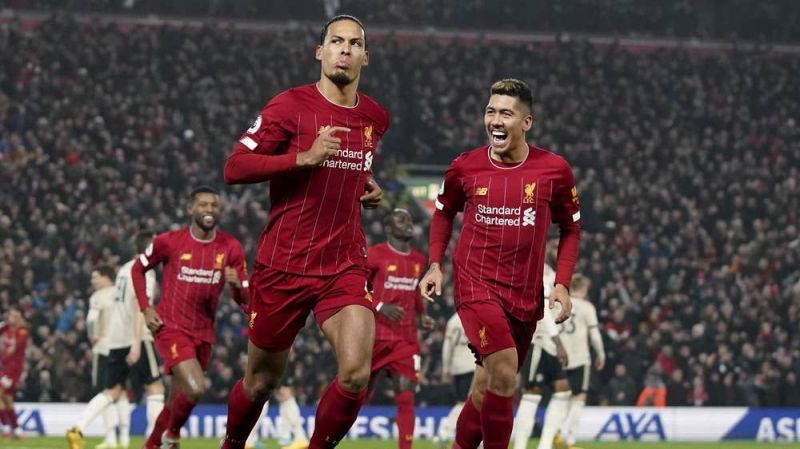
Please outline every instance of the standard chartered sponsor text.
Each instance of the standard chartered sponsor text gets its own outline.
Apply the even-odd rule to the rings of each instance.
[[[393,290],[414,291],[416,290],[419,280],[415,278],[392,276],[390,274],[384,284],[384,288]]]
[[[477,222],[495,226],[531,226],[535,225],[535,210],[532,208],[527,208],[524,212],[527,219],[523,222],[520,217],[523,213],[521,207],[514,208],[503,206],[491,206],[478,204],[476,208],[475,219]]]
[[[181,267],[181,272],[177,275],[177,279],[186,282],[204,284],[215,284],[219,282],[221,277],[218,271],[199,268],[194,268],[183,266],[185,267]]]
[[[365,170],[364,161],[365,155],[363,150],[357,151],[346,149],[338,149],[335,154],[323,162],[322,166],[336,169],[362,171]],[[371,152],[367,152],[367,159],[371,159]]]

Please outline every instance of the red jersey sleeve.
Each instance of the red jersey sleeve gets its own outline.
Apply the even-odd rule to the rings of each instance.
[[[463,156],[459,156],[450,165],[445,173],[435,204],[436,208],[431,223],[429,241],[429,262],[434,263],[442,263],[452,233],[454,218],[458,212],[463,211],[466,200],[460,173],[459,166]]]
[[[288,94],[284,93],[274,98],[268,103],[246,131],[239,138],[226,162],[224,169],[224,179],[227,184],[254,183],[266,181],[278,174],[294,169],[296,165],[296,155],[292,153],[287,153],[286,148],[293,132],[288,122],[289,112],[286,107]]]
[[[165,234],[159,234],[153,241],[136,260],[131,269],[131,277],[140,310],[146,309],[149,305],[149,299],[147,293],[147,286],[145,273],[169,258],[170,250],[169,240]]]
[[[570,166],[565,163],[563,168],[562,175],[558,179],[554,188],[554,196],[552,204],[553,220],[559,224],[559,242],[555,283],[569,287],[578,256],[580,236],[580,217],[579,200],[573,173]]]

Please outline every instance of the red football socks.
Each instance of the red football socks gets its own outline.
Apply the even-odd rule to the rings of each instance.
[[[171,412],[170,413],[171,403],[166,403],[155,421],[152,433],[148,437],[145,444],[145,449],[155,449],[160,448],[162,441],[162,435],[170,420]]]
[[[317,408],[315,429],[311,439],[309,449],[327,449],[335,447],[342,438],[346,435],[356,418],[367,393],[366,389],[357,393],[350,392],[342,389],[335,377],[322,397]]]
[[[483,439],[481,423],[481,412],[474,406],[471,395],[467,399],[463,408],[458,418],[456,426],[456,432],[454,449],[476,449]]]
[[[485,393],[481,409],[480,419],[483,436],[484,449],[507,449],[509,444],[513,426],[513,396],[500,396],[487,389]]]
[[[399,435],[399,449],[411,449],[413,441],[415,421],[414,408],[414,391],[403,391],[395,394],[395,400],[397,407],[396,423],[398,427]]]
[[[175,396],[172,403],[170,418],[167,426],[167,430],[170,435],[176,437],[180,436],[180,429],[188,419],[196,403],[185,396],[182,392],[178,392]]]
[[[260,417],[266,399],[253,401],[247,395],[243,386],[243,381],[241,378],[234,386],[230,394],[228,404],[228,414],[226,434],[222,444],[221,449],[240,449],[244,447],[248,436]]]

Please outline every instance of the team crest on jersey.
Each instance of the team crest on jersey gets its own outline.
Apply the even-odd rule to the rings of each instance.
[[[373,125],[369,125],[369,126],[364,127],[363,131],[364,137],[364,146],[367,147],[372,147],[373,145]]]
[[[573,186],[571,190],[572,199],[573,203],[577,206],[579,206],[579,199],[577,190],[576,186]]]
[[[177,347],[177,343],[173,343],[170,348],[171,354],[172,359],[176,359],[180,356],[179,355]]]
[[[250,329],[253,329],[254,328],[255,320],[257,316],[258,313],[254,311],[250,313],[249,321],[248,325]]]
[[[487,333],[486,328],[485,326],[480,329],[479,328],[479,333],[480,347],[483,348],[489,345]]]
[[[476,187],[475,191],[475,195],[478,196],[486,196],[488,193],[488,187]]]
[[[215,259],[214,269],[222,269],[225,255],[224,253],[220,253],[216,254]]]
[[[394,264],[390,264],[389,266],[388,264],[387,271],[389,272],[393,272],[397,270],[397,266]]]
[[[535,196],[536,182],[526,184],[524,188],[524,192],[523,203],[528,204],[535,202]]]
[[[414,265],[414,276],[418,278],[421,272],[421,267],[418,263]]]
[[[181,261],[190,261],[192,257],[192,254],[190,253],[181,253],[180,258]]]

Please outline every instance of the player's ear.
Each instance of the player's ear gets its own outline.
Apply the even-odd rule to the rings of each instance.
[[[526,132],[530,130],[532,126],[533,122],[533,118],[531,114],[529,113],[523,120],[523,128]]]
[[[316,48],[315,55],[316,60],[321,61],[322,59],[322,49],[323,51],[322,45],[318,45]]]
[[[364,53],[364,57],[362,66],[367,66],[369,62],[369,52],[365,50]]]

